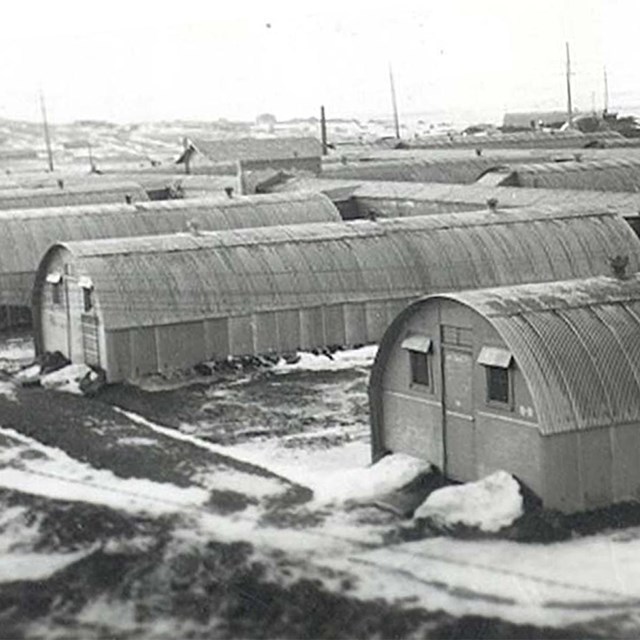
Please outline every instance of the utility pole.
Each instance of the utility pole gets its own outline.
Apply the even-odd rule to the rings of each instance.
[[[605,66],[604,69],[604,112],[605,116],[608,112],[609,108],[609,99],[608,84],[607,71]]]
[[[46,107],[44,97],[42,90],[40,92],[40,102],[43,121],[44,134],[47,153],[49,170],[52,172],[54,171],[54,167],[51,146],[49,130],[48,126],[47,117]]]
[[[391,64],[389,64],[389,74],[391,94],[394,119],[395,135],[398,140],[400,139],[400,129],[396,96],[394,81],[393,72]]]
[[[322,155],[324,156],[328,154],[327,136],[326,121],[325,111],[325,107],[322,105],[320,108],[320,119],[321,133]]]
[[[568,124],[569,128],[573,128],[573,112],[571,90],[571,70],[570,53],[569,44],[570,43],[566,42],[566,73],[567,95],[567,106]]]

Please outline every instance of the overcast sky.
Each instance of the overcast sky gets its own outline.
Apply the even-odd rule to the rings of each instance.
[[[383,115],[389,111],[388,62],[393,62],[400,112],[472,113],[479,119],[500,119],[505,110],[565,108],[565,40],[571,42],[574,104],[583,111],[602,106],[604,65],[608,71],[611,106],[640,112],[639,0],[405,0],[227,1],[55,0],[22,0],[3,7],[0,28],[0,87],[0,116],[38,119],[37,88],[44,88],[51,120],[106,119],[120,122],[167,119],[253,119],[260,112],[270,112],[281,118],[316,115],[322,102],[332,116]]]

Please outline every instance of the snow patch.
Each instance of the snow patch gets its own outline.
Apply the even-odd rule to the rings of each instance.
[[[218,469],[213,472],[198,474],[195,478],[196,482],[205,486],[210,490],[239,492],[249,496],[261,499],[266,497],[273,496],[283,493],[288,487],[284,482],[276,478],[262,476],[231,469]]]
[[[0,343],[0,360],[4,360],[16,362],[29,362],[33,360],[35,356],[34,344],[32,338],[13,338]]]
[[[40,580],[47,579],[55,573],[92,553],[95,548],[91,548],[71,553],[5,553],[0,558],[0,583]]]
[[[382,548],[352,557],[346,566],[359,577],[354,595],[366,599],[398,600],[404,597],[413,598],[412,606],[423,606],[430,610],[441,609],[455,616],[474,615],[502,618],[516,623],[558,627],[614,616],[631,615],[629,622],[638,624],[637,612],[640,599],[640,528],[612,534],[605,534],[551,544],[535,544],[498,540],[469,541],[439,537]],[[327,558],[326,564],[337,569],[345,569],[344,559]],[[630,635],[637,638],[637,625]]]
[[[322,482],[313,487],[316,499],[321,502],[343,502],[349,500],[360,500],[372,498],[400,488],[408,483],[422,473],[428,473],[432,467],[426,461],[399,453],[386,456],[376,464],[361,468],[350,469],[327,474]]]
[[[80,388],[80,381],[87,376],[92,374],[98,376],[86,364],[71,364],[60,369],[40,376],[40,381],[42,386],[47,389],[52,389],[82,395],[82,391]]]
[[[356,349],[350,349],[333,353],[331,358],[324,355],[316,355],[306,352],[300,353],[300,358],[298,362],[291,364],[287,364],[283,359],[271,369],[277,373],[286,373],[298,370],[325,371],[338,371],[360,367],[369,367],[373,363],[377,350],[377,345],[369,345]]]
[[[0,486],[29,494],[44,496],[54,499],[100,504],[129,512],[158,514],[173,513],[204,505],[210,496],[206,490],[196,487],[184,488],[171,484],[135,478],[124,479],[107,470],[100,470],[70,457],[62,451],[48,446],[8,428],[0,428],[0,434],[22,443],[4,451],[2,459],[3,466],[0,470]],[[42,454],[38,457],[22,455],[26,452]]]
[[[430,518],[439,523],[449,526],[460,524],[478,528],[483,531],[494,532],[513,523],[523,512],[523,501],[518,482],[509,474],[503,471],[498,471],[476,482],[441,488],[430,494],[422,505],[415,511],[414,518]]]
[[[0,395],[5,396],[11,400],[16,401],[17,399],[15,393],[15,389],[12,383],[4,381],[0,381]]]

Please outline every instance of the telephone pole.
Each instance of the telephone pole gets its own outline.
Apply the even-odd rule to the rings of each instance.
[[[568,126],[571,128],[573,125],[573,109],[572,105],[571,84],[571,70],[570,53],[569,44],[570,43],[566,42],[566,73],[567,95],[567,104]]]
[[[397,139],[400,139],[400,129],[396,96],[393,73],[392,67],[390,63],[389,66],[389,74],[391,94],[393,111],[394,119],[395,135]]]
[[[605,66],[604,69],[604,112],[605,116],[608,112],[609,108],[609,99],[608,84],[607,71]]]
[[[47,153],[49,170],[52,172],[54,171],[53,157],[52,154],[50,138],[45,101],[43,92],[40,89],[40,103],[43,121],[44,134]]]
[[[323,156],[328,154],[327,133],[326,122],[325,107],[321,105],[320,110],[320,120],[321,136],[322,154]]]

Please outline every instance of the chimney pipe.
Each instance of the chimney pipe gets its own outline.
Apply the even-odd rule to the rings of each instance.
[[[490,212],[494,212],[494,213],[498,211],[498,199],[496,198],[489,198],[486,202],[487,205]]]
[[[629,263],[629,255],[616,255],[615,257],[608,259],[613,272],[614,277],[621,280],[624,280],[628,278],[626,271]]]

